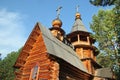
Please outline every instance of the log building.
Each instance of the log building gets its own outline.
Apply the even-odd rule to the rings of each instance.
[[[16,74],[15,80],[93,80],[94,76],[96,70],[102,68],[96,61],[96,56],[100,53],[96,50],[98,49],[94,46],[93,45],[95,41],[91,36],[90,38],[90,34],[84,26],[82,22],[80,13],[78,12],[76,12],[75,16],[75,20],[74,24],[70,33],[66,35],[64,30],[60,27],[62,27],[62,22],[59,18],[59,15],[52,23],[52,27],[48,29],[39,23],[36,24],[31,33],[23,48],[18,57],[14,66],[15,67],[18,69],[15,72],[15,76]]]

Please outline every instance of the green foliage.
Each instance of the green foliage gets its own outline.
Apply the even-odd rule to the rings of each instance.
[[[14,65],[19,53],[21,49],[19,51],[15,52],[11,52],[11,53],[6,56],[8,57],[6,57],[2,60],[0,62],[0,80],[14,80],[14,75],[15,77],[14,72],[14,70],[13,65]]]
[[[103,66],[101,67],[109,67],[114,64],[114,59],[111,57],[107,55],[105,55],[101,53],[101,55],[100,53],[97,57],[97,62],[101,65]],[[112,67],[111,66],[111,68],[112,68]]]
[[[115,54],[117,53],[116,46],[116,38],[117,40],[116,35],[117,35],[115,31],[114,17],[115,17],[113,13],[113,10],[109,10],[105,11],[103,10],[99,10],[98,14],[93,16],[93,20],[91,24],[90,23],[90,28],[93,30],[94,34],[92,35],[96,40],[98,42],[98,46],[100,50],[101,50],[104,55],[107,54],[105,55],[116,56]]]
[[[119,80],[120,80],[120,0],[90,0],[91,3],[96,6],[108,6],[115,5],[112,7],[114,7],[112,11],[113,11],[114,16],[112,21],[114,28],[113,27],[115,35],[111,35],[111,37],[116,38],[111,40],[116,43],[111,44],[113,45],[113,47],[109,46],[105,46],[110,48],[105,50],[104,47],[101,47],[101,50],[104,52],[109,52],[109,55],[105,56],[107,55],[104,55],[100,56],[102,55],[98,56],[102,58],[102,57],[110,57],[110,61],[112,57],[114,63],[112,63],[113,65],[113,69],[116,75],[116,79]],[[113,52],[112,53],[108,51],[113,50]],[[99,46],[100,44],[98,40]],[[104,60],[105,58],[102,59]],[[101,32],[103,32],[102,30]],[[101,45],[103,45],[102,43]],[[105,65],[107,65],[106,63]],[[113,30],[112,31],[113,33]],[[112,54],[113,53],[115,54]]]
[[[105,6],[109,5],[109,6],[114,4],[116,0],[90,0],[90,3],[96,6]]]
[[[118,66],[115,70],[117,71],[115,71],[117,76],[117,80],[120,80],[120,0],[117,0],[115,3],[114,13],[115,15],[115,21],[114,21],[116,29],[117,37],[117,41],[115,42],[119,43],[117,45],[118,52],[116,62],[117,63],[116,66]]]

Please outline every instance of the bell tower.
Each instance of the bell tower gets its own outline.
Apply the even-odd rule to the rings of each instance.
[[[65,35],[65,31],[61,28],[62,24],[62,21],[59,19],[60,11],[62,7],[58,7],[57,11],[56,9],[57,15],[56,20],[55,18],[52,22],[52,28],[51,26],[50,30],[53,35],[54,36],[61,41],[63,41],[63,36]]]
[[[86,68],[90,74],[94,74],[96,68],[97,69],[102,67],[98,64],[97,64],[96,60],[96,56],[97,56],[99,52],[98,52],[96,47],[94,46],[93,45],[95,41],[90,35],[92,33],[89,33],[83,24],[82,21],[80,13],[78,11],[79,6],[76,7],[77,11],[75,15],[75,21],[71,31],[67,36],[67,37],[70,41],[73,46],[74,46],[76,54],[80,57],[79,58],[83,63]]]

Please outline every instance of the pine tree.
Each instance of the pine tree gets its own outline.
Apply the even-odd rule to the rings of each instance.
[[[90,3],[96,6],[104,6],[102,7],[108,6],[112,6],[113,4],[113,13],[115,17],[113,17],[114,19],[113,23],[114,21],[114,26],[113,24],[114,28],[115,31],[116,35],[117,36],[112,36],[115,37],[116,37],[115,42],[117,42],[113,45],[115,45],[115,48],[116,50],[114,54],[116,54],[112,56],[115,57],[115,61],[113,62],[115,62],[114,67],[113,66],[115,73],[116,71],[117,79],[118,80],[120,80],[120,0],[90,0]]]
[[[2,60],[0,62],[0,80],[14,80],[15,74],[14,76],[14,72],[15,68],[14,70],[13,65],[14,65],[17,58],[19,54],[21,49],[19,49],[19,50],[15,52],[15,51],[12,52],[7,55],[7,57],[6,57]]]

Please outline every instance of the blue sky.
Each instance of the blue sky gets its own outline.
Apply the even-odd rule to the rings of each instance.
[[[62,20],[63,24],[62,28],[68,33],[70,32],[73,24],[75,20],[76,6],[79,5],[79,11],[81,15],[83,23],[90,33],[91,31],[89,27],[89,24],[92,20],[92,16],[97,13],[99,9],[110,9],[110,7],[96,7],[90,4],[89,1],[90,0],[0,0],[0,53],[2,53],[2,57],[4,57],[9,53],[13,51],[16,51],[23,46],[27,39],[29,35],[36,23],[37,22],[39,22],[46,27],[48,27],[48,28],[52,26],[51,24],[52,20],[56,18],[56,9],[60,6],[62,6],[63,7],[60,12],[60,19]]]

